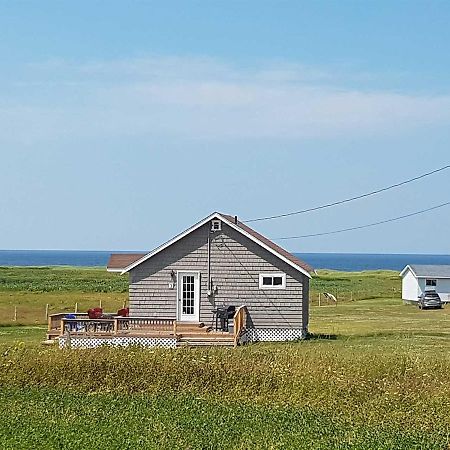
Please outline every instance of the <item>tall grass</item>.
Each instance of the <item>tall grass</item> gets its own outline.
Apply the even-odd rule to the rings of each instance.
[[[450,389],[447,379],[450,368],[450,357],[436,358],[410,352],[399,347],[396,352],[382,354],[375,350],[356,350],[342,345],[339,349],[317,341],[297,344],[251,346],[237,349],[180,349],[175,351],[159,350],[101,348],[93,350],[66,350],[48,349],[28,350],[21,346],[5,349],[1,358],[0,385],[4,387],[36,387],[55,388],[81,392],[114,392],[124,394],[146,393],[150,395],[176,394],[191,395],[209,399],[218,398],[232,402],[287,405],[299,407],[307,407],[341,416],[362,423],[376,424],[385,421],[432,430],[439,419],[439,427],[449,427]]]

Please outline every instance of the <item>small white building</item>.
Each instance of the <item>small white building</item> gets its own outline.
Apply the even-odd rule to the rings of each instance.
[[[400,275],[402,278],[402,299],[405,301],[418,301],[418,297],[424,292],[430,290],[434,290],[439,294],[442,301],[445,302],[450,302],[450,265],[408,265],[401,271]]]

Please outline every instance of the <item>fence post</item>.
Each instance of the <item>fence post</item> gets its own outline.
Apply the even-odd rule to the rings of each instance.
[[[321,304],[321,294],[319,291],[318,300],[318,305],[320,308]]]
[[[99,303],[99,307],[102,308],[102,300],[100,297]]]
[[[78,302],[76,302],[75,305],[75,313],[78,313]]]
[[[45,317],[47,321],[48,319],[49,305],[47,302],[45,310]]]
[[[17,321],[17,307],[15,304],[14,309],[14,321]]]

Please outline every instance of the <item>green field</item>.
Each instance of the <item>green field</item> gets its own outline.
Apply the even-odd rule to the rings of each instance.
[[[0,325],[32,325],[45,324],[47,305],[49,314],[64,311],[74,311],[76,303],[79,311],[83,311],[101,304],[105,311],[116,311],[124,305],[128,296],[128,277],[109,273],[105,269],[95,268],[52,267],[26,268],[20,268],[0,267]]]
[[[42,309],[48,303],[70,310],[74,300],[88,306],[109,301],[113,311],[126,297],[126,278],[110,275],[97,269],[0,269],[0,311],[6,311],[13,303],[30,310],[22,327],[4,319],[0,332],[0,395],[4,412],[0,428],[0,448],[117,448],[244,449],[248,448],[381,449],[447,449],[450,441],[450,384],[447,379],[450,369],[450,307],[436,311],[422,311],[401,302],[399,276],[392,272],[340,273],[323,271],[312,281],[310,327],[314,338],[303,342],[249,345],[235,349],[222,348],[169,350],[132,348],[128,349],[62,350],[40,346],[45,330]],[[338,304],[317,303],[319,292],[330,292],[338,297]],[[52,280],[60,287],[55,290]]]

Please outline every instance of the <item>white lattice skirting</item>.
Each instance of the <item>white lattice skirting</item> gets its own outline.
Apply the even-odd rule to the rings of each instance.
[[[279,328],[249,328],[241,339],[243,342],[274,341],[290,341],[300,339],[305,339],[307,335],[307,330],[300,328],[291,328],[287,329]]]
[[[109,337],[105,338],[89,337],[70,337],[70,344],[68,343],[68,339],[64,336],[59,338],[59,347],[63,348],[68,345],[72,348],[78,348],[83,349],[100,347],[101,346],[126,347],[136,345],[134,346],[149,347],[175,348],[177,342],[175,338],[161,338],[139,337]]]

